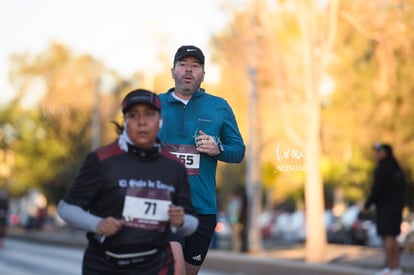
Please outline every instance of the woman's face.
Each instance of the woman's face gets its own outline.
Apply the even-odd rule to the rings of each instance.
[[[375,157],[377,161],[378,159],[378,161],[386,157],[386,153],[382,151],[375,151]]]
[[[125,120],[126,132],[128,136],[135,146],[143,148],[148,148],[153,147],[160,127],[160,123],[161,117],[160,112],[156,109],[147,104],[136,104],[129,109],[125,114]]]

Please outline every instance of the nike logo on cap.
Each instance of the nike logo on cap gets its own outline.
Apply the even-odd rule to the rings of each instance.
[[[186,49],[187,52],[197,51],[197,49]]]

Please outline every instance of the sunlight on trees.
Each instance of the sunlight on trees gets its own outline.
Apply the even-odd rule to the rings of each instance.
[[[414,64],[414,24],[412,20],[414,5],[411,1],[372,0],[368,1],[276,1],[252,0],[245,7],[254,6],[254,10],[235,10],[228,26],[211,38],[212,59],[220,68],[221,74],[219,84],[203,83],[208,91],[226,98],[234,109],[245,143],[250,146],[253,138],[259,146],[256,157],[258,177],[261,190],[255,202],[266,210],[293,198],[296,206],[314,210],[307,213],[313,222],[307,226],[313,242],[306,257],[310,261],[322,261],[322,250],[314,247],[324,246],[323,229],[314,224],[320,223],[323,206],[331,207],[337,193],[345,201],[359,201],[364,199],[371,180],[370,173],[372,168],[371,147],[378,140],[391,142],[412,186],[414,171],[414,111],[412,107],[414,86],[412,75]],[[99,143],[107,143],[117,137],[110,120],[120,120],[119,102],[129,88],[142,85],[151,85],[156,92],[162,92],[172,85],[170,72],[171,62],[170,57],[165,59],[163,72],[155,75],[138,72],[125,79],[90,54],[76,55],[63,45],[55,42],[39,53],[14,53],[10,69],[10,81],[17,92],[16,98],[6,106],[0,107],[0,187],[7,188],[16,196],[26,192],[31,187],[37,187],[46,192],[50,203],[56,202],[71,184],[80,164],[92,146],[92,114],[96,96],[99,100],[95,124],[100,123]],[[224,195],[236,184],[245,183],[246,162],[238,167],[219,165],[218,181]],[[252,85],[248,69],[254,67],[257,93],[256,116],[249,118],[249,95]],[[253,129],[261,134],[252,137],[248,132]],[[411,192],[407,204],[414,209]],[[330,92],[320,94],[321,84]]]

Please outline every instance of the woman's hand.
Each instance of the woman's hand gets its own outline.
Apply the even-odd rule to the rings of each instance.
[[[180,206],[170,205],[168,212],[170,224],[173,226],[177,227],[181,227],[183,223],[184,217],[184,208]]]
[[[100,223],[98,225],[96,230],[98,234],[101,234],[107,236],[111,236],[115,234],[121,229],[123,222],[120,220],[118,220],[113,217],[108,217],[103,219],[102,219]]]

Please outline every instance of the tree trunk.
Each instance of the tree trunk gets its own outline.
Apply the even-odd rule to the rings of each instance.
[[[319,164],[320,152],[320,140],[319,136],[320,130],[320,95],[317,88],[321,75],[321,64],[315,61],[317,58],[315,44],[317,32],[317,16],[314,3],[309,1],[300,5],[298,14],[302,32],[304,80],[305,103],[307,110],[307,120],[305,144],[305,165],[307,173],[305,183],[305,194],[306,224],[307,232],[305,258],[307,262],[323,262],[326,245],[326,232],[323,215],[324,210],[323,189]]]
[[[258,97],[256,79],[256,69],[251,65],[248,70],[250,80],[249,103],[249,123],[250,127],[249,132],[249,143],[247,155],[247,178],[246,183],[248,203],[248,217],[247,221],[248,231],[248,250],[251,252],[257,252],[262,250],[262,242],[260,229],[257,224],[256,220],[261,212],[262,177],[261,176],[262,169],[261,168],[261,135],[260,137],[261,126],[257,108]]]

